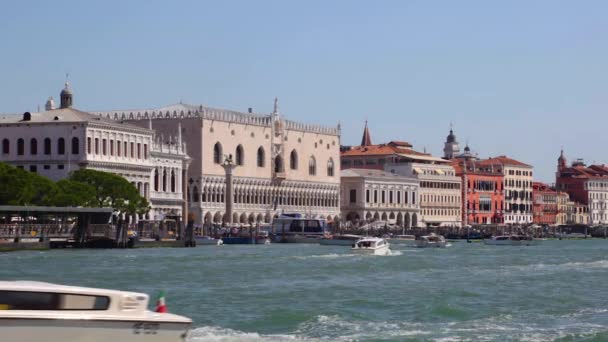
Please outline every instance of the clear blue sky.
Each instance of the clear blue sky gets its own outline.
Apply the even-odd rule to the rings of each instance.
[[[260,1],[21,1],[4,2],[0,16],[0,112],[15,113],[37,109],[51,94],[57,98],[68,71],[75,94],[75,106],[85,110],[104,110],[152,107],[184,102],[240,110],[252,107],[259,112],[270,112],[275,95],[279,97],[281,112],[290,119],[333,125],[340,121],[343,128],[342,144],[358,144],[366,117],[375,143],[398,139],[412,142],[417,149],[440,155],[451,121],[462,145],[467,141],[483,157],[505,154],[534,165],[538,179],[553,183],[555,164],[562,144],[568,157],[582,157],[589,161],[608,162],[607,108],[608,104],[608,1]]]

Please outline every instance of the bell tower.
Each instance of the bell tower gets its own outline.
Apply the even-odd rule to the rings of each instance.
[[[66,80],[64,89],[61,91],[60,96],[60,108],[64,109],[65,108],[71,108],[73,104],[73,94],[70,88],[69,84]]]
[[[453,159],[460,152],[459,145],[459,144],[453,131],[453,127],[450,123],[450,131],[448,136],[447,136],[443,151],[444,151],[444,159]]]

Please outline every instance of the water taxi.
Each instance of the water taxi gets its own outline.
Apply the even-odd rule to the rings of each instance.
[[[423,248],[431,247],[442,248],[447,247],[447,243],[446,239],[441,235],[438,235],[434,233],[432,233],[429,235],[418,237],[415,241],[415,243],[416,247]]]
[[[75,342],[79,341],[96,342],[135,342],[139,341],[154,342],[184,342],[191,327],[191,319],[173,314],[147,311],[149,297],[145,294],[103,289],[59,285],[44,282],[22,281],[0,281],[0,321],[1,341],[6,342],[43,341],[48,342]]]
[[[359,235],[345,234],[339,234],[335,235],[322,237],[320,241],[320,245],[331,245],[348,246],[352,246],[359,240],[363,238]]]
[[[538,245],[540,241],[531,237],[523,235],[502,235],[498,236],[493,236],[489,239],[484,239],[484,245],[497,245],[518,246],[527,246]]]
[[[367,237],[357,241],[354,245],[351,250],[355,253],[359,254],[380,255],[390,255],[391,253],[390,245],[385,239],[372,237]]]
[[[416,239],[415,235],[393,235],[387,238],[388,242],[392,244],[406,245],[411,246],[415,245],[415,241]]]
[[[299,214],[286,214],[274,219],[272,223],[270,235],[273,241],[273,242],[288,243],[319,243],[326,233],[327,227],[326,221],[323,219],[316,219],[304,218]]]

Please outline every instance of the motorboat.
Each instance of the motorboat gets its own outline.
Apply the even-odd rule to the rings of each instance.
[[[441,235],[438,235],[434,233],[429,234],[431,235],[421,236],[415,239],[415,246],[419,248],[425,248],[429,247],[442,248],[447,247],[447,242],[445,238]]]
[[[220,237],[220,239],[218,239],[208,236],[196,236],[195,238],[196,244],[197,246],[204,245],[214,245],[219,246],[223,245],[223,241]]]
[[[93,342],[134,342],[138,341],[155,342],[184,342],[193,323],[189,318],[168,313],[154,312],[147,310],[149,298],[146,294],[103,289],[59,285],[50,283],[27,281],[0,281],[0,329],[3,342],[43,341],[48,342],[78,342],[82,341]]]
[[[390,255],[391,253],[390,245],[385,239],[381,238],[370,237],[366,237],[357,241],[354,245],[351,250],[355,253],[359,254],[380,255]]]
[[[392,235],[387,239],[390,244],[394,244],[405,245],[413,246],[415,243],[415,239],[416,239],[415,235]]]
[[[540,244],[540,240],[531,238],[533,237],[522,235],[500,235],[498,236],[493,236],[489,239],[484,239],[484,245],[496,245],[517,246],[528,246]]]
[[[348,246],[352,246],[359,240],[363,238],[359,235],[345,234],[336,234],[338,235],[325,236],[319,240],[320,245],[329,245]]]

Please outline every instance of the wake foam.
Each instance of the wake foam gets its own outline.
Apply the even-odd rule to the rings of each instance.
[[[203,327],[197,328],[191,331],[187,340],[189,342],[249,342],[271,342],[294,341],[314,341],[314,340],[302,338],[295,335],[280,334],[272,335],[264,335],[256,333],[249,333],[231,329],[210,326],[212,327]]]

